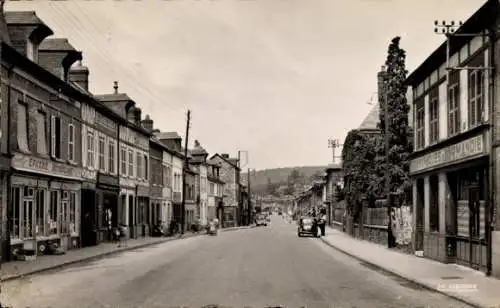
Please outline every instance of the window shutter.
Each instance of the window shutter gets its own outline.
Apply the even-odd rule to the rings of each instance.
[[[56,117],[52,115],[51,118],[51,156],[54,157],[55,157],[56,153]]]
[[[85,167],[87,167],[87,151],[88,153],[87,144],[87,129],[86,125],[82,125],[82,139],[82,157],[81,155],[82,161],[82,165]]]

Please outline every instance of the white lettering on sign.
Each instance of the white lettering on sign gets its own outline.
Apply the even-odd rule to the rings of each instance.
[[[480,135],[436,151],[414,159],[410,163],[410,173],[418,172],[448,164],[466,159],[473,158],[478,155],[485,154],[483,135]]]
[[[60,163],[58,163],[45,159],[37,158],[22,154],[16,153],[12,159],[12,167],[17,170],[24,171],[40,173],[48,175],[56,176],[80,180],[82,176],[82,172],[81,168],[75,167]]]

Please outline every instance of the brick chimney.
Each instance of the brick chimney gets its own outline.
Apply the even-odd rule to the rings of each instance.
[[[153,132],[154,131],[153,126],[154,128],[154,123],[152,119],[151,119],[149,115],[146,115],[144,120],[141,121],[141,124],[143,128],[151,132]]]
[[[118,91],[119,89],[118,85],[118,81],[114,81],[114,83],[113,90],[114,88],[113,94],[115,94],[115,95],[119,93]]]
[[[77,84],[81,87],[87,91],[89,90],[89,69],[85,66],[82,65],[82,60],[78,61],[76,66],[71,67],[70,71],[69,72],[69,80]]]
[[[225,159],[229,159],[229,154],[225,153],[223,153],[222,152],[221,157]]]

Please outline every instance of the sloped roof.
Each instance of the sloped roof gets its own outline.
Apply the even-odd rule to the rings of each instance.
[[[371,129],[378,129],[377,125],[379,122],[379,105],[377,104],[376,103],[368,114],[364,119],[358,129],[362,130]]]
[[[159,139],[182,139],[180,135],[176,132],[158,132],[160,133],[155,133],[155,136]]]
[[[98,100],[103,102],[122,101],[133,101],[127,94],[123,93],[118,93],[116,94],[100,94],[94,95]]]
[[[45,23],[37,16],[35,11],[5,11],[5,18],[7,23],[10,24],[38,25],[39,24],[45,25]]]

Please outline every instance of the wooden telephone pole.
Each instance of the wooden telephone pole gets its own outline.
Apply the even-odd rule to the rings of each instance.
[[[181,214],[181,234],[184,234],[186,225],[186,211],[185,206],[186,196],[186,171],[189,167],[188,150],[188,143],[190,126],[191,114],[189,109],[187,113],[186,131],[185,135],[184,152],[184,165],[182,171],[182,191]]]

